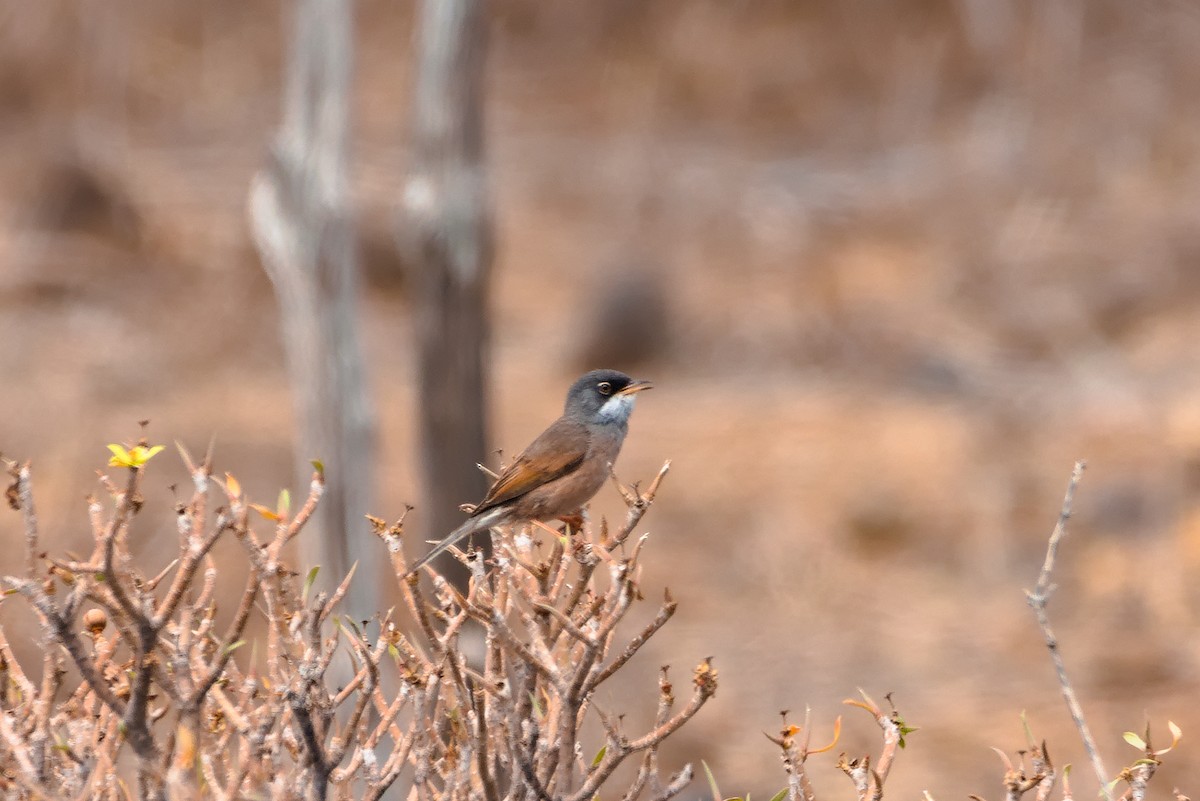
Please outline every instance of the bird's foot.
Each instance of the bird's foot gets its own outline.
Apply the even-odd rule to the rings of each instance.
[[[573,514],[559,516],[557,519],[565,524],[568,531],[579,531],[583,528],[584,519],[581,513],[577,512]]]

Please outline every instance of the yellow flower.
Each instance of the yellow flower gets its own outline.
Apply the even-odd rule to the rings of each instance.
[[[128,450],[120,445],[109,443],[108,448],[112,454],[108,464],[112,466],[136,469],[144,465],[159,452],[163,450],[163,446],[148,447],[143,445],[138,445]]]

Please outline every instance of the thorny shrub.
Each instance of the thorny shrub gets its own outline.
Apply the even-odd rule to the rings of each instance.
[[[670,596],[631,638],[618,637],[618,628],[642,593],[638,580],[645,537],[631,538],[670,467],[665,465],[645,492],[616,483],[628,507],[620,526],[611,531],[604,520],[560,533],[541,524],[493,531],[493,557],[455,550],[471,572],[463,593],[430,568],[432,595],[406,567],[402,521],[367,520],[389,557],[413,631],[401,631],[389,611],[359,625],[336,613],[355,571],[331,593],[312,592],[316,569],[298,573],[286,564],[284,547],[302,532],[320,500],[325,482],[319,462],[306,499],[295,512],[285,491],[273,509],[249,502],[234,476],[213,477],[211,452],[198,464],[180,447],[194,488],[189,500],[177,504],[178,557],[151,573],[133,562],[130,525],[145,503],[141,491],[148,463],[161,449],[143,441],[132,447],[110,446],[115,476],[100,474],[105,500],[87,499],[93,548],[86,560],[43,552],[29,463],[8,462],[8,505],[20,512],[24,531],[23,575],[5,577],[1,605],[24,598],[40,622],[41,674],[22,665],[0,625],[0,788],[5,799],[378,799],[394,785],[416,801],[466,799],[489,801],[589,801],[599,796],[664,800],[678,796],[694,776],[690,764],[666,777],[660,773],[658,746],[697,713],[718,687],[710,659],[697,665],[680,704],[666,667],[660,673],[655,716],[648,732],[627,733],[620,711],[601,707],[594,695],[671,619],[676,607]],[[886,709],[864,693],[848,703],[868,712],[883,733],[879,757],[838,755],[836,765],[851,781],[858,801],[879,801],[898,750],[913,729],[889,702]],[[1057,768],[1027,726],[1028,743],[1015,762],[1001,750],[1005,801],[1048,801],[1057,782],[1063,801],[1073,798],[1067,770]],[[792,725],[785,711],[776,744],[789,780],[772,801],[817,801],[805,769],[809,757],[835,749],[841,718],[828,745],[810,748],[811,721]],[[1141,755],[1103,788],[1106,798],[1123,782],[1121,801],[1143,801],[1150,779],[1182,733],[1171,723],[1172,743],[1155,750],[1147,732],[1124,737]],[[246,555],[247,580],[231,618],[217,630],[218,566],[209,552],[223,535],[237,539]],[[1039,586],[1047,584],[1081,466],[1077,465]],[[264,632],[264,655],[242,647],[252,622]],[[340,653],[354,668],[339,684],[330,666]],[[481,656],[471,660],[471,632],[481,635]],[[713,801],[724,798],[706,765]],[[1031,595],[1044,613],[1047,589]]]
[[[0,791],[9,799],[378,798],[394,784],[418,799],[592,799],[600,792],[669,800],[692,779],[690,765],[667,777],[659,773],[658,745],[694,716],[717,689],[717,671],[705,660],[678,691],[663,670],[653,725],[645,732],[626,732],[619,711],[600,707],[594,691],[623,668],[676,611],[670,596],[630,639],[620,639],[617,628],[641,595],[637,580],[644,541],[630,536],[652,502],[667,465],[646,492],[621,487],[629,510],[621,525],[611,532],[603,522],[566,533],[530,528],[496,531],[489,565],[477,552],[457,553],[471,568],[469,587],[461,593],[431,569],[432,594],[408,571],[402,542],[403,522],[364,521],[383,542],[415,631],[400,631],[390,611],[359,626],[336,613],[354,571],[331,593],[311,592],[315,574],[288,567],[283,548],[303,531],[322,495],[323,477],[319,463],[306,500],[293,512],[286,492],[274,509],[250,503],[236,479],[213,477],[211,453],[198,464],[180,447],[195,490],[178,508],[178,556],[149,570],[130,555],[130,522],[140,512],[147,464],[157,451],[144,441],[129,449],[113,446],[112,473],[101,477],[102,497],[87,501],[94,546],[86,559],[47,555],[42,549],[30,465],[9,462],[8,502],[24,516],[24,575],[5,577],[4,605],[23,598],[39,618],[43,651],[41,673],[21,664],[0,627]],[[231,620],[217,626],[218,566],[209,553],[223,535],[241,543],[250,570]],[[240,646],[254,617],[262,617],[265,655]],[[337,654],[350,655],[355,672],[337,687],[329,667]],[[471,628],[483,643],[475,664],[463,654]],[[614,772],[627,760],[633,766],[621,788],[614,788]]]

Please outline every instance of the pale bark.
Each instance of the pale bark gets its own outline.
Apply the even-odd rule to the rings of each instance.
[[[418,340],[419,444],[424,486],[421,507],[424,534],[440,538],[463,520],[457,506],[481,498],[486,484],[474,465],[487,455],[486,356],[489,334],[487,299],[492,251],[492,233],[484,156],[484,68],[486,17],[481,0],[428,0],[421,7],[418,37],[418,71],[412,119],[411,165],[401,198],[399,243],[413,269],[416,291],[416,332]]]
[[[317,528],[301,539],[301,568],[320,564],[322,584],[336,585],[356,560],[361,565],[349,599],[349,613],[364,616],[378,611],[370,556],[372,544],[363,520],[372,496],[374,473],[374,416],[366,385],[364,360],[358,337],[358,269],[348,181],[348,145],[353,46],[353,25],[349,0],[302,0],[294,5],[295,25],[286,78],[283,123],[275,139],[268,163],[252,182],[250,215],[259,252],[278,296],[284,345],[297,425],[296,470],[298,490],[305,491],[312,471],[310,459],[321,459],[327,475],[327,493],[318,513]]]

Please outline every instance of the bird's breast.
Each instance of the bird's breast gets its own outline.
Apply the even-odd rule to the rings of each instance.
[[[625,434],[625,427],[612,424],[590,427],[588,451],[578,467],[565,475],[531,491],[516,502],[519,516],[534,519],[548,519],[576,512],[591,500],[606,482],[610,474],[610,467],[617,459]]]

